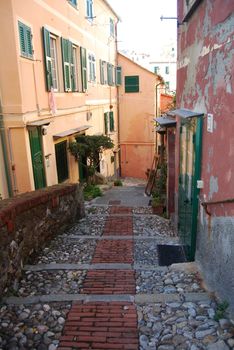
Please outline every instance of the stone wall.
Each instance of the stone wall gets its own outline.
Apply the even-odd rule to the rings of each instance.
[[[56,235],[64,230],[68,225],[84,216],[84,205],[82,188],[75,184],[67,184],[65,185],[58,185],[35,191],[23,194],[13,198],[0,201],[0,273],[1,277],[0,284],[0,295],[4,294],[9,286],[16,287],[18,279],[21,275],[23,265],[29,261],[30,256],[38,251],[50,240]]]

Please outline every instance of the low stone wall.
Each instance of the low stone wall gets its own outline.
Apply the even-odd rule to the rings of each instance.
[[[84,216],[84,205],[82,188],[75,184],[68,184],[64,185],[58,185],[35,191],[23,194],[13,198],[0,201],[0,295],[6,292],[9,286],[16,288],[18,279],[21,275],[23,265],[28,262],[31,255],[43,248],[46,242],[65,229],[68,225]]]

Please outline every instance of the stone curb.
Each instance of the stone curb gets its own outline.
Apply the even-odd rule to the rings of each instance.
[[[164,266],[155,267],[155,266],[140,265],[136,264],[133,265],[125,263],[107,263],[85,264],[72,264],[64,263],[60,264],[52,263],[50,264],[27,265],[24,266],[23,270],[25,271],[29,271],[34,272],[43,271],[48,270],[46,271],[61,270],[128,270],[151,271],[155,271],[164,272],[169,271],[168,267]]]
[[[10,304],[17,305],[28,304],[32,304],[54,302],[65,302],[82,301],[86,302],[101,301],[108,302],[115,301],[119,301],[134,302],[137,304],[162,303],[175,302],[181,302],[181,294],[167,294],[159,293],[157,294],[138,294],[134,296],[126,294],[117,295],[102,295],[70,294],[44,295],[24,297],[15,297],[3,298],[2,301],[3,304]],[[183,295],[186,301],[200,302],[205,301],[210,301],[210,296],[206,293],[187,293]]]
[[[69,239],[78,239],[76,240],[83,239],[104,240],[127,240],[132,239],[136,241],[141,240],[157,240],[159,237],[150,236],[142,235],[137,236],[131,235],[104,235],[100,236],[82,235],[66,235],[68,236],[64,236],[64,238]],[[160,236],[162,235],[159,236],[163,238],[164,238],[164,236]],[[177,245],[179,244],[174,244]]]

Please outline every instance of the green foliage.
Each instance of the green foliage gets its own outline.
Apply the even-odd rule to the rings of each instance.
[[[116,179],[114,182],[114,186],[123,186],[123,184],[121,180],[120,179]]]
[[[102,193],[99,187],[94,185],[88,184],[84,187],[83,193],[84,191],[84,199],[86,200],[90,200],[94,198],[102,196]]]
[[[88,178],[92,177],[100,164],[101,156],[104,150],[109,149],[113,149],[114,145],[112,141],[108,136],[102,135],[81,135],[76,138],[76,141],[69,143],[69,149],[71,153],[80,163],[83,158],[87,160],[87,164],[83,164],[87,170],[87,174]]]
[[[215,321],[219,321],[220,319],[225,318],[226,311],[229,305],[230,304],[226,301],[222,301],[224,302],[218,304],[216,310],[214,318]]]

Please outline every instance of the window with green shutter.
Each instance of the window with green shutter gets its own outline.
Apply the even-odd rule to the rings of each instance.
[[[33,57],[32,37],[32,35],[31,28],[28,26],[19,21],[18,22],[19,37],[20,47],[20,51],[22,56],[28,58],[32,59]]]
[[[139,92],[139,76],[125,76],[125,92],[128,93],[135,93]]]
[[[93,19],[93,0],[86,0],[86,18],[90,20],[91,22]]]
[[[105,62],[101,60],[99,60],[100,68],[100,82],[103,86],[105,83],[105,71],[104,73],[105,66]]]
[[[114,114],[111,110],[109,113],[109,122],[110,132],[113,132],[114,130]]]
[[[63,65],[64,83],[64,87],[65,91],[71,91],[71,68],[72,50],[72,45],[70,41],[66,39],[62,38],[61,39],[62,55],[63,61]]]
[[[105,113],[104,114],[104,130],[106,136],[108,133],[108,112],[107,112]]]
[[[69,175],[68,172],[68,168],[67,149],[67,141],[63,141],[65,142],[61,142],[56,144],[55,145],[56,165],[57,169],[58,182],[60,183],[68,179]]]
[[[58,91],[59,87],[58,76],[58,71],[57,50],[57,37],[51,33],[44,27],[42,29],[43,36],[44,50],[45,65],[45,69],[46,81],[47,91],[51,91],[52,86],[54,90],[54,91]]]
[[[118,66],[117,66],[115,70],[116,78],[116,85],[119,86],[122,84],[122,67]]]
[[[84,93],[87,89],[87,60],[86,49],[81,47],[80,49],[81,59],[81,64],[82,80],[82,90]]]
[[[113,72],[113,70],[114,66],[112,64],[108,63],[107,64],[107,81],[109,86],[110,86],[114,85]]]
[[[115,35],[115,30],[114,21],[111,17],[110,20],[110,36],[114,37]]]
[[[77,0],[69,0],[69,4],[70,3],[75,7],[77,7]]]

